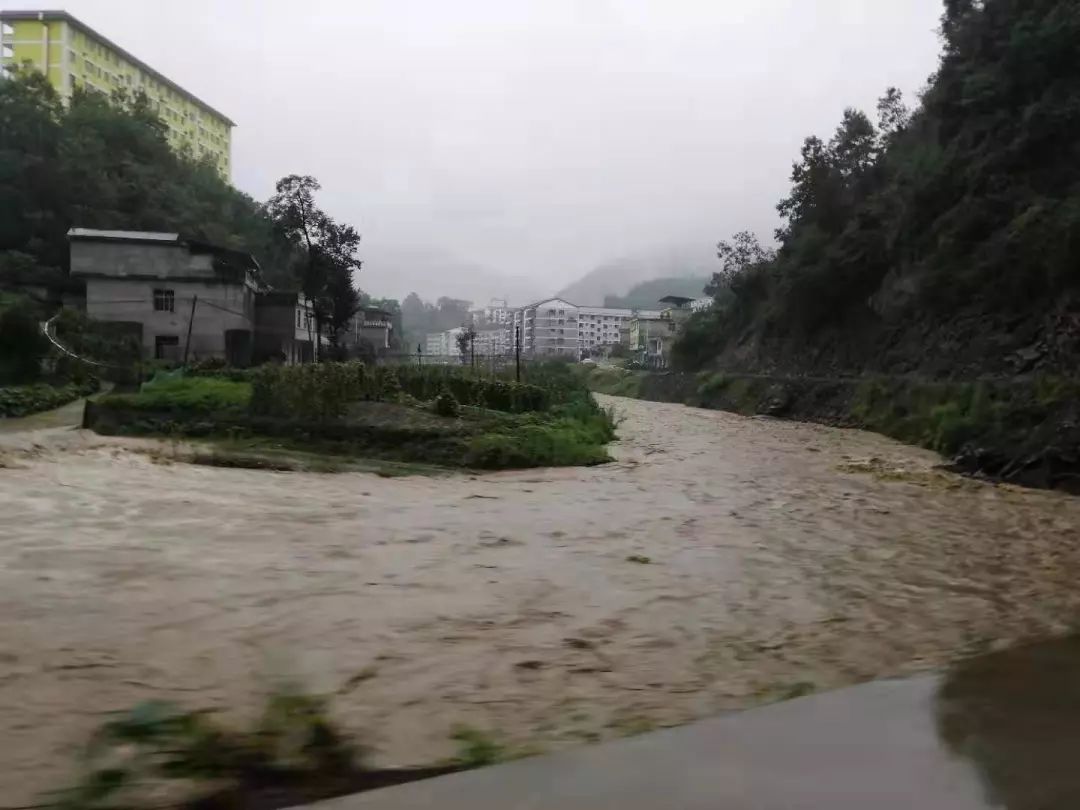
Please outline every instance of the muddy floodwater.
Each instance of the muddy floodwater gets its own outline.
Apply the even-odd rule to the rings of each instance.
[[[5,805],[27,803],[70,773],[79,746],[108,713],[150,698],[221,710],[241,723],[282,683],[333,695],[333,713],[385,766],[429,763],[454,753],[451,731],[461,724],[488,731],[513,751],[548,750],[668,725],[801,693],[943,666],[964,655],[1068,631],[1080,611],[1080,498],[976,482],[936,470],[939,457],[871,434],[645,402],[602,397],[624,415],[610,466],[468,476],[384,478],[366,474],[283,473],[158,463],[130,443],[60,429],[0,435],[0,795]]]

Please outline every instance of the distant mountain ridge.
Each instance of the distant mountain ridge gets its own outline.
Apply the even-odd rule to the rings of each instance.
[[[587,306],[604,306],[606,298],[627,296],[631,289],[643,283],[657,280],[692,279],[710,278],[715,269],[716,262],[711,244],[705,249],[688,249],[680,248],[655,251],[637,256],[627,257],[602,264],[578,280],[560,290],[556,295],[575,304]],[[677,292],[664,294],[681,294]]]
[[[512,305],[519,306],[543,296],[543,284],[532,279],[502,274],[492,269],[432,248],[381,244],[367,244],[363,253],[364,265],[356,280],[361,287],[376,296],[402,299],[410,292],[417,292],[425,299],[433,302],[443,296],[470,301],[476,306],[486,306],[491,298],[508,299]]]
[[[640,309],[657,309],[661,298],[671,295],[692,298],[700,298],[704,296],[704,289],[710,278],[701,276],[685,278],[657,278],[634,285],[625,296],[613,295],[605,296],[603,306],[615,308]]]

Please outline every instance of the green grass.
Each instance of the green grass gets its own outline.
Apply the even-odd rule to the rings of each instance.
[[[589,390],[610,395],[636,398],[640,396],[641,382],[645,376],[643,372],[632,371],[616,367],[592,367],[582,366],[577,373],[581,374]]]
[[[466,726],[460,726],[452,732],[451,738],[459,744],[458,755],[452,759],[453,764],[466,768],[476,768],[496,763],[507,758],[505,747],[499,743],[488,733],[481,730]]]
[[[606,444],[615,438],[613,415],[601,409],[589,398],[580,398],[544,414],[532,414],[500,419],[484,432],[470,439],[464,461],[466,466],[485,469],[520,468],[543,466],[584,466],[604,463],[611,460],[605,448]]]
[[[246,411],[251,397],[251,384],[217,377],[183,377],[145,383],[139,392],[134,394],[118,394],[103,398],[103,405],[151,411],[181,411],[199,414]]]

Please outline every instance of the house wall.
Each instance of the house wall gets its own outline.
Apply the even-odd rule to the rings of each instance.
[[[360,338],[368,341],[378,350],[384,351],[390,347],[390,326],[388,322],[377,325],[377,322],[371,322],[371,326],[362,322],[359,326],[357,332]]]
[[[579,307],[578,312],[578,329],[579,345],[582,350],[620,343],[625,343],[627,339],[627,328],[632,319],[639,317],[643,318],[658,317],[660,313],[656,311],[638,311],[622,308],[588,307]]]
[[[100,320],[138,322],[142,323],[142,349],[144,358],[153,360],[158,336],[177,337],[176,359],[182,358],[194,296],[198,297],[191,329],[189,360],[226,356],[226,330],[253,330],[254,299],[252,290],[245,285],[192,281],[91,278],[87,279],[87,316]],[[172,290],[173,294],[173,311],[157,311],[154,307],[154,289]]]
[[[290,365],[313,361],[313,336],[306,327],[307,319],[311,317],[311,309],[295,296],[286,301],[283,296],[276,299],[265,297],[257,297],[255,311],[255,362],[280,361]]]
[[[173,276],[204,277],[210,280],[216,279],[212,254],[192,254],[183,246],[173,243],[154,244],[73,240],[70,245],[70,261],[73,274],[81,276],[96,275],[121,276],[144,276],[164,279]]]
[[[528,355],[565,355],[578,356],[578,324],[577,320],[578,308],[570,302],[556,298],[546,300],[524,308],[520,310],[522,330],[522,352]]]

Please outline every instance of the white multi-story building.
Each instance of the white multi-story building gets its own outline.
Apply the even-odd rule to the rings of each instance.
[[[603,347],[627,342],[630,321],[635,317],[659,317],[659,311],[652,311],[584,306],[578,306],[562,299],[554,298],[534,303],[514,311],[507,334],[509,349],[513,349],[516,330],[521,329],[521,351],[526,356],[549,355],[568,355],[577,358]]]
[[[475,326],[480,329],[487,327],[501,326],[506,327],[511,323],[514,310],[509,307],[505,299],[492,299],[486,307],[470,310],[470,317]]]
[[[577,308],[574,304],[558,298],[551,298],[531,304],[514,311],[510,332],[511,342],[516,331],[520,329],[521,353],[526,356],[553,355],[579,356]]]
[[[504,355],[509,354],[512,349],[512,345],[509,331],[504,328],[477,330],[475,342],[475,348],[477,355],[490,356]]]
[[[659,317],[659,311],[643,310],[634,310],[622,308],[588,307],[578,307],[578,329],[579,347],[582,353],[595,350],[601,347],[627,343],[629,322],[636,316],[646,318]]]
[[[453,329],[437,333],[430,333],[426,335],[425,344],[425,354],[432,357],[440,357],[455,356],[459,354],[457,342],[457,337],[463,330],[462,326]]]

